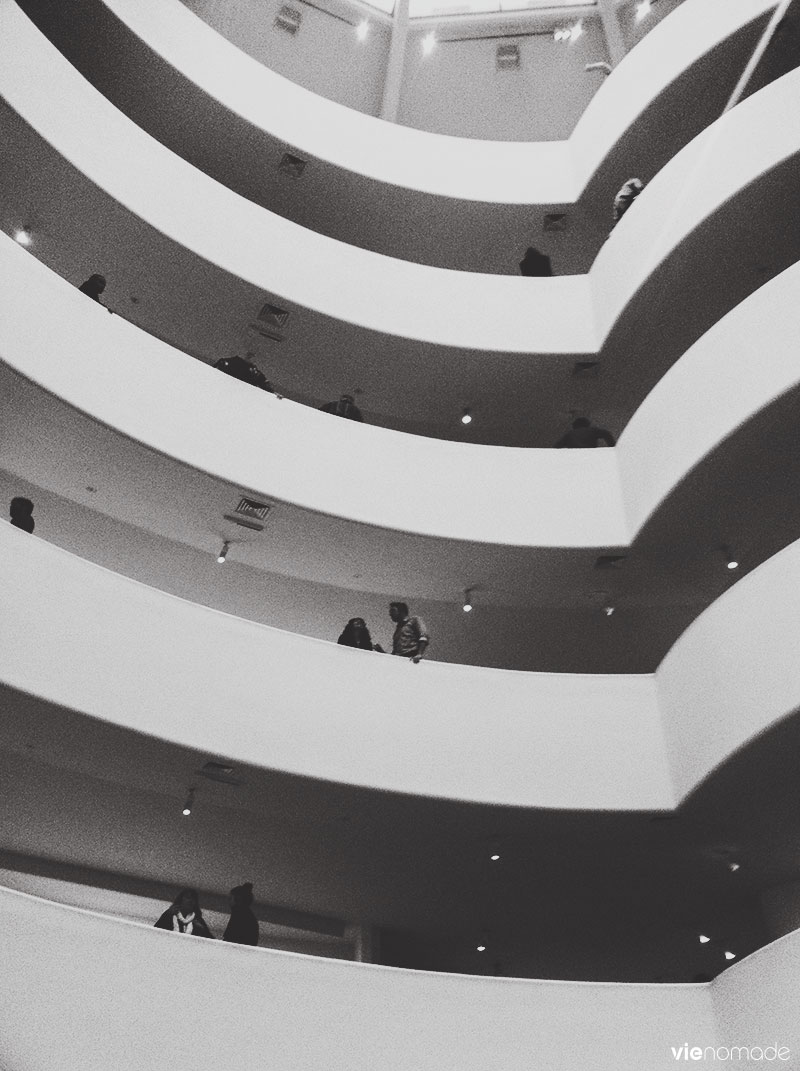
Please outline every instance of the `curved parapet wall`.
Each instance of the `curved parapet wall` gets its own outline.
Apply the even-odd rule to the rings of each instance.
[[[0,646],[0,680],[20,690],[79,712],[241,762],[353,785],[487,803],[573,809],[655,810],[673,807],[652,677],[533,674],[433,663],[416,666],[404,659],[376,655],[290,634],[189,603],[100,568],[3,523],[0,527],[0,598],[3,634]]]
[[[698,1044],[714,1044],[716,1035],[710,987],[660,984],[609,984],[552,982],[416,972],[192,939],[0,888],[0,925],[4,933],[5,969],[0,974],[0,1026],[4,1057],[14,1056],[14,1067],[51,1068],[55,1052],[60,1066],[92,1071],[125,1066],[158,1071],[190,1066],[194,1071],[218,1071],[222,1067],[268,1067],[281,1071],[320,1067],[372,1071],[391,1050],[393,1066],[429,1071],[484,1071],[488,1067],[527,1071],[533,1058],[549,1071],[667,1071],[676,1065],[669,1047],[689,1037]],[[176,978],[191,978],[192,1000],[176,1015]],[[729,1000],[742,1000],[743,994],[735,984]]]
[[[448,426],[464,403],[464,371],[468,366],[470,394],[491,396],[516,434],[544,375],[556,375],[557,358],[601,352],[605,372],[634,357],[640,346],[648,352],[647,368],[637,370],[651,385],[680,354],[670,348],[674,325],[689,343],[708,326],[709,309],[718,316],[784,263],[772,266],[769,251],[775,244],[763,219],[766,268],[741,257],[724,276],[702,261],[697,278],[666,284],[677,268],[673,254],[699,235],[713,262],[716,218],[726,235],[741,198],[743,211],[761,179],[788,181],[800,142],[796,125],[791,120],[800,89],[800,74],[788,75],[754,96],[692,142],[657,177],[608,242],[589,276],[537,280],[458,273],[386,258],[310,233],[243,200],[186,164],[134,126],[90,88],[12,4],[1,9],[6,50],[1,76],[11,104],[66,158],[133,213],[123,245],[137,255],[153,245],[152,227],[175,243],[168,248],[197,283],[187,294],[180,322],[213,335],[219,318],[208,313],[222,304],[236,328],[236,343],[217,337],[213,345],[239,344],[242,330],[269,293],[294,306],[305,380],[330,373],[329,346],[347,358],[357,353],[365,391],[375,396],[377,412],[394,411],[390,420],[430,413],[432,405],[447,413]],[[654,339],[647,290],[669,298]],[[493,362],[513,354],[513,373],[508,380]],[[692,283],[703,286],[707,302],[688,303]],[[636,329],[617,339],[615,328],[622,317]],[[285,342],[281,359],[287,368],[292,346]],[[154,334],[170,330],[164,323],[153,325]],[[765,198],[762,210],[771,214],[773,200]],[[794,252],[778,243],[783,259]],[[365,359],[380,351],[383,361]],[[45,97],[39,86],[54,87]]]
[[[468,270],[507,271],[516,236],[531,233],[531,208],[558,204],[562,211],[583,198],[597,171],[607,171],[590,200],[601,216],[590,224],[578,217],[558,240],[559,271],[583,270],[587,259],[566,252],[578,234],[594,249],[608,220],[610,200],[628,171],[648,178],[719,113],[775,0],[732,0],[711,10],[705,0],[687,0],[647,36],[600,87],[569,141],[533,143],[484,142],[429,134],[384,122],[321,98],[273,73],[226,41],[177,0],[92,0],[83,20],[54,0],[29,0],[23,5],[59,46],[120,108],[176,152],[235,191],[318,232],[393,256]],[[290,198],[270,174],[287,146],[308,163],[301,182],[293,185]],[[104,57],[108,47],[130,53],[134,46],[137,61],[109,79]],[[91,27],[93,42],[75,41],[83,25]],[[619,150],[625,159],[612,168],[609,159]],[[408,218],[425,220],[424,227],[407,227]]]
[[[5,236],[0,234],[0,277],[6,312],[0,323],[0,360],[53,395],[131,440],[225,483],[320,514],[392,532],[411,533],[453,542],[510,547],[628,547],[654,511],[667,507],[674,488],[763,408],[798,385],[795,327],[787,312],[800,302],[800,264],[790,268],[751,295],[712,328],[678,361],[646,399],[614,450],[571,451],[506,449],[433,440],[340,420],[244,386],[196,362],[89,301]],[[347,472],[358,472],[358,480],[341,479]],[[684,414],[676,428],[675,412]]]

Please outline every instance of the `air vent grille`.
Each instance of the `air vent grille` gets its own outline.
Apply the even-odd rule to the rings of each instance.
[[[291,153],[285,152],[278,165],[278,172],[289,176],[295,179],[301,177],[307,165],[307,161]]]
[[[302,21],[302,13],[297,9],[287,5],[283,5],[275,18],[273,25],[274,28],[293,36],[298,32]]]
[[[567,230],[568,218],[567,213],[547,213],[544,218],[543,230],[546,232],[562,232]]]
[[[247,327],[251,335],[255,335],[276,342],[282,342],[285,336],[273,327],[261,321],[252,321]]]
[[[521,64],[521,58],[519,45],[515,43],[498,44],[496,52],[496,66],[498,70],[505,71],[519,69]]]
[[[198,775],[210,780],[235,786],[241,786],[246,782],[234,772],[234,767],[221,763],[211,761],[204,764],[202,768],[196,772]]]
[[[289,311],[269,303],[265,303],[262,307],[257,316],[257,320],[269,325],[276,327],[283,327],[289,319],[290,313]]]
[[[577,378],[594,378],[599,374],[600,368],[600,361],[576,361],[572,370],[572,375]]]
[[[242,496],[237,506],[235,512],[244,516],[265,520],[269,513],[273,507],[271,503],[261,503]]]

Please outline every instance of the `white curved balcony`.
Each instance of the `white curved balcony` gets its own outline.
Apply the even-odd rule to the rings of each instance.
[[[542,411],[560,412],[571,360],[599,353],[613,398],[597,399],[596,409],[613,404],[628,413],[686,346],[735,302],[796,257],[792,234],[775,219],[753,218],[752,256],[738,256],[724,277],[715,269],[726,233],[752,214],[752,198],[768,216],[793,184],[798,135],[789,118],[795,105],[800,76],[790,74],[754,96],[690,144],[656,178],[605,247],[589,276],[540,280],[509,279],[454,272],[389,259],[315,235],[252,205],[197,172],[136,128],[87,85],[9,0],[2,10],[4,37],[3,90],[10,104],[30,126],[15,125],[9,141],[24,162],[33,128],[75,167],[56,188],[35,174],[8,173],[6,221],[33,197],[38,213],[51,213],[53,234],[77,196],[86,194],[95,223],[115,221],[103,238],[93,235],[95,255],[114,257],[124,276],[126,259],[148,264],[147,298],[133,314],[144,327],[190,351],[216,356],[239,345],[242,330],[268,295],[289,305],[297,324],[275,359],[282,367],[274,378],[300,390],[337,392],[356,378],[371,403],[364,407],[380,421],[446,436],[457,413],[476,396],[485,408],[481,437],[505,443],[531,442],[531,407],[520,400],[536,397]],[[87,255],[76,232],[58,248],[41,251],[60,263]],[[668,285],[679,249],[685,277]],[[658,318],[651,316],[653,291],[666,306]],[[689,305],[689,294],[702,284],[706,301]],[[616,375],[637,395],[620,399]],[[630,366],[638,352],[648,352],[647,363]],[[80,185],[79,173],[92,175],[92,183]],[[327,357],[332,348],[338,353],[335,369]],[[770,195],[758,198],[759,182]],[[49,84],[46,96],[35,86]]]
[[[131,118],[183,157],[236,192],[319,233],[392,256],[461,270],[513,273],[527,243],[552,245],[558,274],[585,271],[608,230],[612,198],[623,181],[634,173],[648,181],[678,150],[719,115],[776,0],[734,0],[710,6],[707,0],[687,0],[649,33],[600,86],[570,138],[564,141],[491,142],[437,135],[387,123],[320,97],[271,71],[220,36],[178,0],[94,0],[89,21],[76,20],[66,4],[32,3],[29,11],[79,68]],[[288,189],[280,181],[276,164],[288,147],[308,163],[301,180]],[[540,232],[545,211],[570,211],[569,231],[555,237]],[[134,42],[136,61],[110,73],[104,58],[112,47],[131,56]],[[83,26],[92,27],[93,41],[79,40]],[[424,226],[408,227],[408,220],[424,220]],[[581,69],[576,76],[592,81]]]
[[[783,1067],[798,1049],[800,1038],[792,995],[800,975],[800,939],[793,933],[760,950],[707,985],[577,983],[429,974],[193,940],[2,888],[0,908],[8,964],[0,977],[4,1047],[26,1066],[48,1069],[66,1065],[99,1071],[111,1065],[140,1067],[158,1071],[189,1064],[196,1071],[212,1071],[231,1063],[248,1068],[267,1063],[280,1071],[321,1064],[367,1071],[391,1049],[395,1060],[419,1069],[473,1071],[497,1064],[515,1071],[529,1068],[532,1053],[550,1071],[669,1071],[684,1047],[715,1050],[708,1058],[730,1059],[730,1046],[745,1045],[759,1062],[766,1047],[779,1046]],[[176,1015],[175,977],[191,978],[192,1000]]]
[[[344,784],[456,800],[548,809],[633,811],[673,809],[734,752],[796,710],[800,693],[800,670],[792,656],[800,629],[800,613],[792,596],[800,576],[800,544],[795,543],[750,574],[702,614],[675,645],[654,675],[527,674],[434,663],[413,666],[405,660],[368,654],[272,629],[181,600],[113,573],[3,524],[0,529],[4,634],[0,660],[2,683],[47,703],[236,762]],[[252,703],[252,696],[269,696],[269,718]]]

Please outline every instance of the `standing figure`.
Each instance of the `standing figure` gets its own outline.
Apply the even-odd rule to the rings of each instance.
[[[337,402],[330,402],[320,407],[320,411],[343,417],[347,419],[363,422],[363,417],[360,411],[354,404],[354,397],[349,394],[343,394]]]
[[[571,429],[555,443],[555,448],[591,448],[598,447],[601,442],[612,448],[615,444],[615,439],[607,430],[594,426],[588,418],[580,417],[573,421]]]
[[[410,658],[412,662],[416,664],[420,662],[429,643],[430,639],[424,624],[420,618],[409,614],[409,606],[404,602],[392,602],[389,609],[390,617],[396,626],[393,637],[392,654],[403,657]]]
[[[252,882],[247,882],[230,890],[231,906],[230,918],[223,936],[223,941],[255,946],[259,943],[259,926],[258,921],[251,907],[254,899]]]
[[[11,499],[10,508],[10,520],[11,524],[29,533],[33,533],[35,527],[35,523],[32,514],[34,506],[32,501],[24,497],[15,497]]]
[[[107,283],[105,277],[100,273],[93,274],[84,282],[78,287],[79,291],[100,304],[100,296],[105,290]]]

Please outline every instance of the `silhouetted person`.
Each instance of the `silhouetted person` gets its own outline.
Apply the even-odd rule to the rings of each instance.
[[[353,396],[348,394],[343,394],[337,402],[330,402],[320,407],[320,411],[343,417],[347,419],[363,422],[363,417],[359,409],[355,406]]]
[[[593,426],[588,418],[581,417],[574,420],[571,429],[555,443],[555,448],[589,448],[598,447],[601,441],[608,446],[615,446],[615,439],[607,430]]]
[[[156,923],[154,927],[177,932],[207,938],[213,937],[203,917],[199,905],[198,895],[195,890],[186,888],[180,891],[172,905],[162,914]]]
[[[273,386],[255,364],[239,356],[234,356],[227,358],[221,358],[214,363],[213,367],[237,379],[250,385],[274,394]]]
[[[35,527],[35,523],[32,514],[34,506],[32,501],[24,497],[15,497],[11,499],[10,508],[10,520],[11,524],[29,533],[33,533]]]
[[[393,636],[392,655],[409,658],[415,663],[419,663],[430,641],[428,633],[422,620],[415,616],[410,616],[408,604],[401,602],[391,602],[389,611],[390,617],[396,626]]]
[[[644,188],[644,184],[639,178],[631,178],[624,184],[615,196],[613,208],[613,225],[615,226],[632,205],[636,198],[640,195]]]
[[[528,247],[522,260],[519,264],[520,272],[522,276],[534,277],[549,277],[553,275],[551,261],[550,257],[540,252],[533,247]]]
[[[253,886],[252,882],[247,882],[230,890],[231,906],[230,918],[223,936],[224,941],[254,946],[258,944],[259,934],[259,924],[251,908],[253,901]]]
[[[347,624],[337,640],[338,644],[346,646],[365,650],[376,651],[383,653],[383,648],[378,644],[373,644],[370,634],[365,622],[362,618],[352,618]]]
[[[100,296],[105,290],[107,283],[105,278],[102,274],[96,273],[90,276],[87,280],[78,287],[79,291],[100,304]]]

